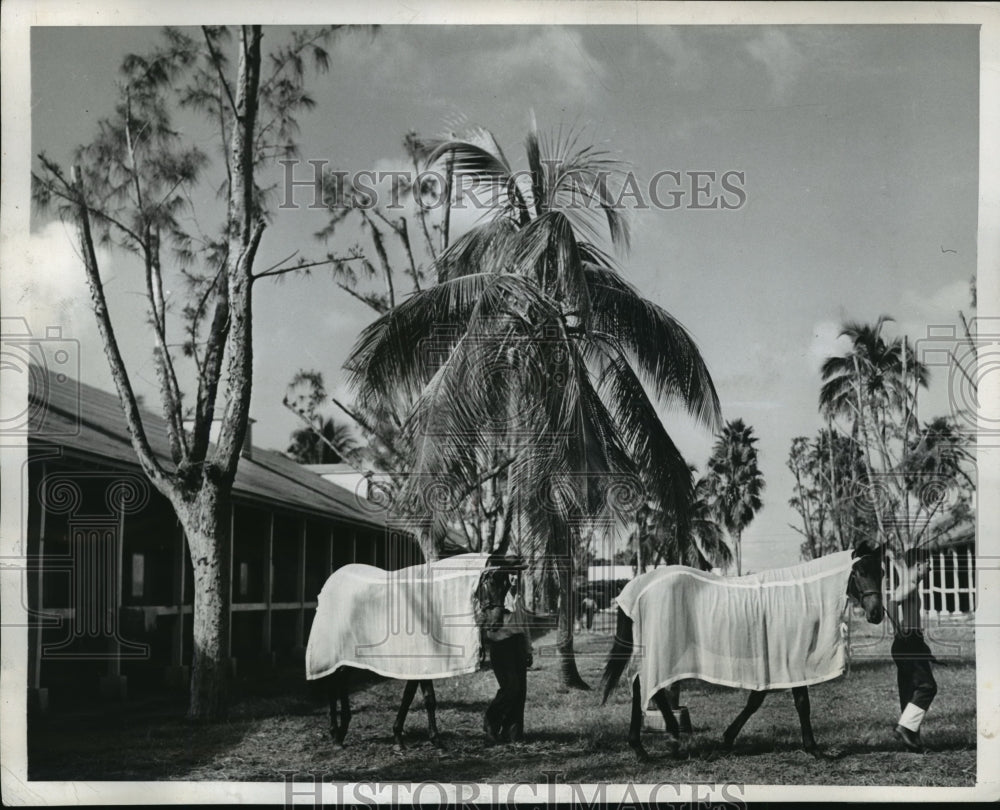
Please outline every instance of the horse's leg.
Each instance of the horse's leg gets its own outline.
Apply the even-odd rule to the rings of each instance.
[[[340,697],[340,691],[339,684],[340,674],[336,672],[327,676],[325,684],[329,706],[329,734],[337,746],[340,746],[339,733],[339,728],[337,710],[337,704]]]
[[[633,682],[631,716],[628,740],[629,745],[635,752],[640,761],[649,761],[649,755],[642,744],[640,735],[642,723],[643,710],[639,677],[636,677]]]
[[[670,702],[670,708],[675,710],[679,708],[680,698],[680,691],[681,685],[679,681],[666,688]]]
[[[406,718],[418,685],[418,681],[412,680],[407,680],[405,686],[401,702],[393,727],[393,733],[396,750],[402,750],[406,747],[403,741],[403,732]]]
[[[341,669],[327,677],[327,694],[328,698],[330,723],[329,732],[336,748],[342,748],[347,732],[351,716],[349,700],[349,674],[347,670]],[[338,702],[340,707],[339,716],[338,715]]]
[[[795,705],[800,721],[804,750],[816,757],[821,756],[813,734],[810,716],[810,702],[807,686],[792,687],[792,693]]]
[[[672,710],[669,694],[669,689],[661,689],[656,692],[653,697],[655,704],[660,711],[665,723],[667,733],[670,735],[670,743],[671,753],[676,759],[680,754],[679,748],[680,728]]]
[[[346,737],[351,718],[350,699],[350,675],[349,670],[343,670],[340,675],[338,687],[340,707],[340,716],[339,729],[337,735],[337,743],[342,746]]]
[[[681,688],[681,683],[677,681],[669,687],[669,693],[670,705],[673,710],[681,710],[680,700]],[[678,711],[680,729],[683,734],[692,734],[692,729],[690,719],[689,709],[685,706],[682,711]]]
[[[436,722],[436,708],[437,706],[434,685],[432,680],[422,680],[419,683],[423,697],[425,709],[427,713],[430,741],[435,748],[442,748],[443,746],[440,740],[439,733]]]
[[[749,696],[746,706],[739,714],[725,731],[723,737],[723,743],[726,748],[731,748],[740,731],[751,716],[759,709],[767,693],[763,691],[752,691]]]

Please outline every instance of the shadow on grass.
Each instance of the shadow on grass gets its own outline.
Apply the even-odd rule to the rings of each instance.
[[[307,684],[280,671],[261,677],[241,678],[233,682],[229,715],[225,721],[199,722],[186,719],[188,700],[186,692],[140,692],[121,704],[94,699],[65,704],[57,711],[29,717],[27,733],[28,774],[30,780],[124,780],[173,779],[187,776],[192,769],[227,753],[240,744],[262,721],[269,718],[304,717],[314,714],[320,705]]]
[[[53,718],[32,723],[28,731],[28,774],[30,780],[91,780],[100,781],[163,779],[183,777],[194,767],[230,750],[241,742],[254,725],[251,719],[208,724],[192,722],[183,718],[183,708],[171,716],[123,708],[118,712],[95,719],[81,720],[80,716]],[[108,751],[118,751],[118,757],[108,757]]]

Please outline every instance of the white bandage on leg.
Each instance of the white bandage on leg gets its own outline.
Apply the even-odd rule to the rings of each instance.
[[[914,732],[919,731],[921,723],[926,713],[925,710],[909,702],[905,708],[898,722],[898,724]]]

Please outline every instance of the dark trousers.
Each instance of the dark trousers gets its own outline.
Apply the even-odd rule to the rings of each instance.
[[[490,654],[492,666],[499,688],[493,700],[486,711],[486,721],[494,731],[507,732],[518,738],[523,731],[527,681],[527,662],[524,637],[516,635],[498,642],[490,642]]]
[[[892,643],[891,654],[897,668],[897,679],[901,712],[909,702],[926,711],[930,706],[937,692],[937,687],[931,671],[933,656],[920,631],[914,631],[903,635],[897,635]]]

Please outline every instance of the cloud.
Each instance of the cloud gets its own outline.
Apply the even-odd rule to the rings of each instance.
[[[80,257],[74,244],[74,232],[61,222],[53,222],[36,232],[12,237],[9,256],[18,257],[2,269],[3,317],[14,319],[4,323],[4,333],[29,334],[33,339],[29,353],[35,362],[42,362],[54,369],[53,359],[58,359],[59,369],[82,381],[108,389],[112,385],[95,319]],[[105,251],[99,251],[100,260],[106,261]]]
[[[800,74],[806,62],[805,56],[785,31],[779,28],[766,28],[762,34],[746,43],[746,49],[752,59],[763,66],[770,82],[770,91],[773,98],[779,101],[784,100]]]
[[[34,336],[60,333],[62,339],[74,340],[86,351],[97,350],[101,346],[80,256],[73,242],[73,232],[61,222],[51,222],[40,230],[25,237],[19,253],[23,259],[4,269],[5,315],[24,318]],[[107,266],[107,256],[99,250],[102,265]]]
[[[511,81],[528,80],[536,84],[561,85],[562,91],[577,96],[588,96],[594,89],[594,84],[606,85],[607,71],[603,64],[587,51],[579,31],[558,27],[543,27],[513,44],[507,41],[483,56],[497,77]]]
[[[706,61],[701,50],[681,28],[672,26],[646,28],[648,38],[667,59],[670,64],[669,80],[671,84],[692,88],[703,86],[708,75],[706,68]]]
[[[481,91],[484,78],[494,86],[530,87],[535,94],[550,94],[557,98],[587,99],[596,86],[607,85],[608,73],[604,64],[588,50],[579,31],[561,26],[543,26],[513,29],[483,27],[470,36],[462,36],[459,29],[433,26],[416,34],[410,29],[387,26],[373,38],[345,37],[338,44],[339,58],[347,70],[369,76],[373,85],[398,85],[402,79],[410,90],[421,95],[431,106],[447,107],[463,95],[462,84]],[[453,83],[448,97],[441,96],[442,77]],[[461,118],[462,112],[457,110],[452,114]]]
[[[114,389],[93,309],[75,234],[71,226],[56,220],[22,238],[12,248],[22,259],[3,270],[4,317],[24,318],[33,336],[67,342],[79,359],[79,373],[73,372],[83,382],[108,390]],[[109,250],[98,246],[97,255],[116,338],[137,393],[149,399],[158,389],[150,358],[150,344],[142,282],[129,272],[124,261]],[[164,291],[169,300],[171,290]]]

